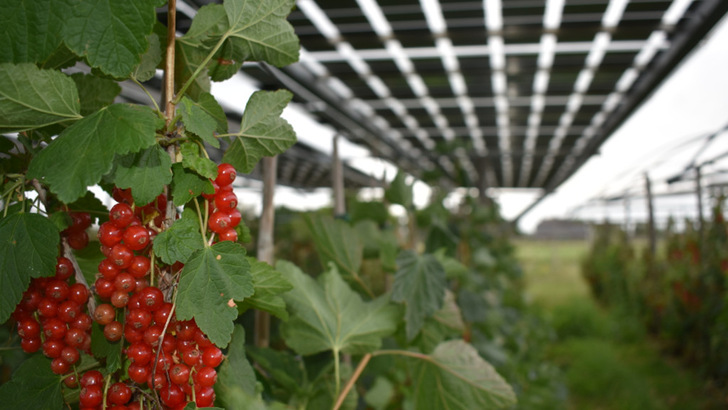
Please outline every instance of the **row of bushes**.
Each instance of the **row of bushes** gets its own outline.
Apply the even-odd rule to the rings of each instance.
[[[702,222],[686,221],[684,230],[676,230],[674,220],[670,222],[660,241],[657,253],[653,256],[645,241],[632,239],[619,227],[607,223],[597,227],[594,241],[590,252],[583,262],[582,271],[595,297],[609,307],[640,318],[647,331],[658,337],[667,351],[684,359],[718,384],[723,385],[728,381],[728,287],[728,226],[723,216],[723,201],[718,199],[711,218]]]

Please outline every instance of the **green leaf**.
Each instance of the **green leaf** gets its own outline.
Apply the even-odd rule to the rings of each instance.
[[[224,6],[220,4],[207,4],[199,9],[193,20],[187,33],[179,39],[179,41],[198,46],[211,45],[221,37],[228,28],[228,24],[227,17]]]
[[[195,402],[188,402],[184,408],[182,409],[187,410],[195,410],[199,409],[196,404]],[[214,407],[204,407],[205,409],[210,410],[225,410],[224,408]]]
[[[516,397],[511,387],[496,371],[490,364],[481,358],[473,347],[461,340],[454,340],[440,344],[430,356],[424,356],[417,362],[413,375],[413,384],[412,388],[415,393],[413,407],[419,409],[439,409],[446,408],[471,409],[475,408],[484,409],[506,408],[516,404]]]
[[[50,56],[41,64],[37,65],[41,68],[46,69],[61,69],[70,67],[80,60],[80,58],[70,50],[64,44],[60,44],[58,48],[52,52]]]
[[[38,214],[26,213],[20,213],[8,216],[0,220],[0,323],[4,323],[21,300],[23,292],[27,289],[31,278],[50,276],[54,274],[60,239],[59,231],[50,220]]]
[[[238,50],[233,42],[229,41],[224,43],[222,47],[218,51],[208,65],[208,71],[212,81],[220,82],[229,79],[239,71],[244,61],[238,58],[242,53]]]
[[[236,408],[235,403],[236,391],[242,391],[252,395],[256,394],[256,386],[257,382],[255,374],[245,355],[245,329],[241,326],[236,324],[225,360],[223,361],[218,370],[218,378],[215,388],[219,402],[226,408]]]
[[[62,39],[61,34],[68,3],[64,0],[0,0],[0,28],[0,62],[25,63],[37,63],[45,61],[61,44]]]
[[[254,2],[243,0],[225,0],[223,4],[228,18],[229,29],[225,34],[233,43],[238,52],[240,61],[265,61],[275,66],[280,67],[296,62],[299,55],[299,41],[292,27],[286,18],[294,6],[294,0],[273,0],[262,2]]]
[[[204,141],[216,148],[220,146],[219,141],[215,138],[213,134],[217,126],[217,121],[204,110],[196,103],[187,97],[183,97],[178,107],[177,113],[181,116],[187,131],[194,133]]]
[[[81,104],[81,114],[85,116],[89,115],[113,103],[114,100],[121,91],[121,87],[114,80],[99,77],[92,75],[88,75],[81,73],[75,73],[70,76],[74,81],[77,87]]]
[[[386,377],[378,376],[375,380],[372,386],[367,392],[364,397],[365,402],[375,410],[381,410],[385,409],[396,392],[393,385]]]
[[[467,276],[470,271],[470,269],[459,261],[457,259],[447,256],[444,249],[441,249],[433,253],[433,254],[443,267],[446,273],[446,277],[449,279],[463,278]]]
[[[305,381],[303,365],[302,361],[294,356],[292,352],[288,350],[283,351],[275,350],[268,348],[260,348],[252,346],[248,348],[248,354],[256,364],[256,367],[262,368],[264,372],[270,376],[272,382],[281,386],[283,389],[287,399],[289,394],[303,394]]]
[[[405,308],[406,333],[408,340],[412,340],[420,330],[425,319],[441,308],[444,300],[446,284],[445,271],[432,254],[418,255],[411,251],[401,251],[397,258],[398,269],[395,275],[392,291],[392,300],[398,302],[404,302]]]
[[[151,202],[163,192],[165,186],[172,182],[171,161],[168,152],[156,144],[136,153],[128,154],[118,158],[114,176],[115,185],[120,188],[131,188],[134,201],[137,205],[142,206]]]
[[[443,306],[441,309],[434,313],[432,317],[426,319],[419,336],[416,340],[417,344],[423,352],[431,352],[438,345],[447,338],[462,335],[465,329],[465,324],[464,324],[460,309],[456,302],[454,294],[450,291],[446,290]]]
[[[205,112],[216,120],[215,131],[219,133],[227,133],[228,127],[227,117],[223,109],[212,94],[208,93],[202,93],[198,99],[197,105]]]
[[[185,209],[181,218],[176,221],[167,229],[159,233],[153,240],[153,248],[156,256],[160,258],[163,262],[170,265],[178,261],[185,264],[193,254],[204,247],[204,243],[200,231],[200,227],[197,219],[197,215],[192,209]]]
[[[81,118],[78,92],[73,81],[62,73],[54,70],[41,70],[33,64],[0,64],[0,132],[9,133],[32,129],[71,120],[77,120]]]
[[[209,179],[201,176],[195,172],[187,169],[180,163],[174,163],[172,167],[173,176],[171,184],[171,190],[173,203],[177,206],[183,205],[203,193],[210,194],[214,194],[214,188]]]
[[[364,285],[358,273],[361,267],[363,254],[363,247],[355,230],[344,221],[318,215],[310,215],[305,219],[323,267],[327,266],[330,262],[334,263],[347,280]]]
[[[118,78],[126,78],[140,62],[141,56],[147,49],[149,45],[147,37],[151,32],[156,18],[155,1],[149,0],[85,0],[73,2],[70,12],[64,25],[63,36],[66,45],[77,54],[85,57],[92,67],[97,67],[105,73]]]
[[[276,267],[293,285],[293,289],[282,296],[289,307],[290,319],[281,325],[281,333],[288,346],[301,355],[309,355],[329,350],[360,355],[380,348],[382,338],[394,332],[399,314],[398,309],[389,303],[386,296],[364,303],[360,296],[349,288],[341,278],[334,264],[330,270],[319,276],[318,282],[288,262],[279,262]]]
[[[237,316],[238,312],[233,301],[240,301],[254,293],[249,263],[245,257],[245,250],[240,244],[224,241],[196,251],[186,263],[181,273],[177,298],[177,317],[181,320],[195,319],[198,326],[206,334],[212,342],[221,347],[225,347],[230,340],[233,330],[233,321]]]
[[[249,257],[247,259],[251,266],[251,272],[255,293],[250,297],[245,299],[240,306],[241,311],[252,308],[268,312],[284,320],[288,320],[288,313],[285,308],[285,303],[282,297],[279,295],[292,289],[292,284],[270,265],[255,258]]]
[[[180,87],[188,81],[196,70],[207,56],[208,52],[204,47],[194,45],[181,41],[176,41],[175,63],[175,90],[179,91]],[[211,89],[209,76],[205,67],[184,93],[194,99],[198,99],[205,92],[209,93]]]
[[[68,203],[74,201],[87,192],[86,188],[99,182],[102,176],[108,173],[112,168],[114,156],[138,151],[155,144],[155,130],[163,125],[162,121],[150,108],[128,104],[113,104],[69,126],[49,145],[32,159],[28,173],[30,178],[42,178],[61,201]],[[69,160],[58,160],[62,158]]]
[[[155,144],[155,130],[163,125],[162,121],[150,108],[128,104],[113,104],[81,120],[64,130],[59,137],[36,155],[31,162],[28,173],[30,178],[42,178],[62,202],[70,203],[86,193],[88,186],[98,183],[103,175],[107,174],[111,169],[115,155],[136,152]]]
[[[191,169],[203,176],[210,179],[215,179],[217,176],[217,165],[212,161],[201,154],[199,146],[193,142],[185,142],[180,145],[180,153],[182,156],[182,163],[184,167]]]
[[[122,367],[122,351],[123,343],[119,341],[115,342],[109,342],[104,336],[102,327],[98,323],[94,322],[92,327],[91,340],[91,350],[95,358],[106,358],[106,369],[107,373],[111,373],[115,372]]]
[[[144,82],[150,80],[155,75],[157,66],[159,65],[162,60],[162,51],[159,36],[155,33],[152,32],[148,37],[149,46],[145,53],[141,57],[141,61],[139,65],[135,67],[130,76],[140,82]]]
[[[0,387],[0,409],[5,410],[26,409],[49,410],[55,410],[63,408],[63,399],[60,377],[52,372],[50,368],[51,360],[38,353],[23,362],[13,375],[12,379]]]
[[[408,209],[413,208],[413,185],[407,185],[405,180],[406,176],[403,172],[398,172],[394,179],[390,184],[389,188],[385,189],[385,198],[392,203],[401,205]]]
[[[83,249],[73,251],[80,269],[86,279],[87,283],[93,283],[96,279],[95,275],[98,273],[98,266],[101,261],[107,257],[101,252],[101,246],[99,242],[95,241],[91,241],[87,247]],[[108,209],[107,211],[107,217],[108,215]]]
[[[223,156],[223,162],[229,163],[241,172],[250,173],[262,156],[274,156],[283,152],[292,146],[296,141],[295,133],[289,123],[280,117],[281,113],[292,97],[291,93],[285,90],[279,90],[274,92],[260,91],[253,93],[247,103],[241,122],[241,128],[239,132],[233,134],[235,137],[230,146]]]

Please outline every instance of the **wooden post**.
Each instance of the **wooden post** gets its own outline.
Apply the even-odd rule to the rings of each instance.
[[[338,140],[339,136],[338,135],[333,138],[332,169],[332,182],[334,202],[334,217],[344,217],[346,214],[346,209],[344,191],[344,185],[343,166],[339,155],[338,146]]]
[[[704,223],[702,195],[701,171],[701,167],[699,166],[695,168],[696,170],[696,189],[698,212],[698,222],[699,236],[701,243],[704,235]]]
[[[274,192],[276,183],[277,161],[277,156],[272,157],[264,157],[262,161],[263,185],[262,211],[260,221],[257,249],[257,258],[261,261],[274,265],[274,226],[275,208],[273,202]],[[255,310],[255,344],[259,347],[268,347],[270,342],[270,316],[267,312]]]
[[[656,236],[655,223],[654,212],[653,199],[651,185],[651,180],[646,172],[644,175],[645,180],[646,196],[648,211],[648,227],[647,225],[648,232],[649,248],[650,254],[653,260],[656,254]]]

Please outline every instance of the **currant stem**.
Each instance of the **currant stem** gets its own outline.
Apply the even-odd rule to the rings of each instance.
[[[142,90],[148,97],[154,106],[156,111],[161,112],[160,108],[156,101],[146,87],[143,86],[136,78],[132,76],[130,78],[135,84],[139,86]]]
[[[179,90],[177,95],[172,104],[178,104],[181,99],[186,91],[206,67],[209,62],[212,58],[222,46],[228,37],[227,33],[221,37],[210,52],[185,83]]]
[[[364,356],[355,370],[355,371],[339,395],[332,410],[337,410],[340,408],[349,392],[356,382],[372,357],[371,353]]]
[[[176,37],[176,0],[169,0],[168,4],[167,33],[167,42],[165,68],[165,113],[168,127],[174,117],[175,113],[174,90],[175,81],[174,76]]]

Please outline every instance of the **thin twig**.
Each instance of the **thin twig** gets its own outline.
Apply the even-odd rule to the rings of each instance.
[[[371,353],[364,356],[355,370],[355,371],[351,377],[347,382],[343,389],[339,395],[335,404],[332,410],[337,410],[340,408],[349,392],[356,382],[360,376],[366,366],[372,357]]]
[[[165,68],[165,113],[168,127],[175,114],[175,107],[173,102],[174,98],[174,85],[175,81],[174,76],[175,57],[176,37],[176,0],[169,0],[168,5],[167,32],[167,42]]]

